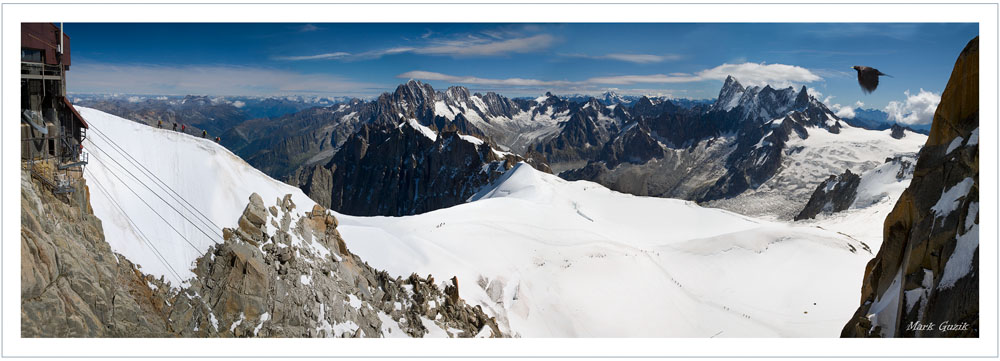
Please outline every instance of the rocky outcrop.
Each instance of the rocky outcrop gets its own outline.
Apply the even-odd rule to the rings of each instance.
[[[122,256],[113,252],[104,238],[101,221],[91,212],[86,181],[81,178],[74,192],[57,196],[22,171],[21,180],[21,337],[163,337],[172,334],[167,319],[169,305],[164,302],[164,283],[140,272],[141,266],[133,264]]]
[[[893,124],[890,128],[891,133],[891,137],[895,139],[901,139],[906,136],[905,131],[907,129],[897,124]]]
[[[804,209],[793,220],[810,219],[821,213],[830,213],[839,212],[848,209],[854,202],[861,179],[859,175],[852,173],[849,169],[840,175],[832,175],[826,180],[820,183],[810,198]]]
[[[226,242],[213,246],[195,262],[194,276],[181,285],[171,285],[141,272],[141,267],[112,251],[103,237],[101,222],[88,209],[85,181],[81,180],[75,194],[57,196],[22,174],[21,286],[21,337],[497,337],[505,337],[494,319],[483,312],[482,307],[467,305],[458,292],[456,279],[438,283],[432,275],[396,277],[375,269],[350,252],[337,229],[339,221],[322,206],[301,213],[288,195],[266,208],[263,199],[255,193],[234,227],[222,230]]]
[[[843,337],[979,337],[979,172],[978,143],[979,121],[979,55],[978,37],[969,42],[958,58],[935,114],[929,138],[919,155],[912,181],[884,222],[883,244],[875,258],[868,263],[862,285],[860,306],[841,332]]]
[[[503,337],[494,319],[486,315],[481,308],[466,305],[456,291],[448,293],[447,282],[440,284],[431,276],[423,277],[413,274],[406,278],[393,277],[368,265],[350,251],[337,229],[338,221],[330,212],[319,206],[300,214],[288,196],[278,200],[264,212],[259,195],[254,194],[239,221],[239,229],[225,229],[225,243],[212,247],[207,254],[198,259],[191,285],[173,296],[170,316],[171,327],[182,336],[259,337],[370,337],[446,335],[450,337]]]

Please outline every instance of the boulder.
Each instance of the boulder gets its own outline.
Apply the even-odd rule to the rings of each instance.
[[[243,216],[252,224],[258,227],[262,227],[266,223],[267,217],[267,210],[266,210],[262,199],[260,195],[256,193],[252,193],[250,197],[250,201],[243,213]]]

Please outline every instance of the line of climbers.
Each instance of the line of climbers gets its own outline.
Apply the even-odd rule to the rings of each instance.
[[[186,125],[182,124],[180,124],[182,133],[186,133]],[[158,120],[157,124],[157,128],[162,128],[163,123],[162,120]],[[207,138],[207,131],[203,129],[201,137],[203,138]],[[174,122],[173,125],[173,130],[177,132],[177,129],[178,123]],[[221,141],[221,137],[217,136],[213,139],[218,143]]]

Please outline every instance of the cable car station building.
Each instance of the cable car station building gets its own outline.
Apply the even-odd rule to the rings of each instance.
[[[87,156],[83,151],[82,143],[86,136],[87,124],[66,97],[66,72],[71,66],[70,47],[70,38],[62,32],[62,28],[50,23],[21,23],[21,155],[23,168],[52,189],[56,193],[68,193],[74,190],[74,184],[82,175],[82,167],[87,161]]]

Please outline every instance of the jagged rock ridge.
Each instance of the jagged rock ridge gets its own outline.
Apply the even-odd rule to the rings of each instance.
[[[398,216],[422,213],[463,203],[481,187],[486,186],[520,161],[527,161],[538,169],[548,171],[544,158],[539,155],[526,159],[512,153],[495,150],[493,145],[477,138],[460,134],[453,128],[436,133],[411,120],[398,126],[364,126],[348,140],[328,163],[302,169],[288,182],[299,187],[309,196],[320,204],[340,212],[353,215],[379,215]]]

